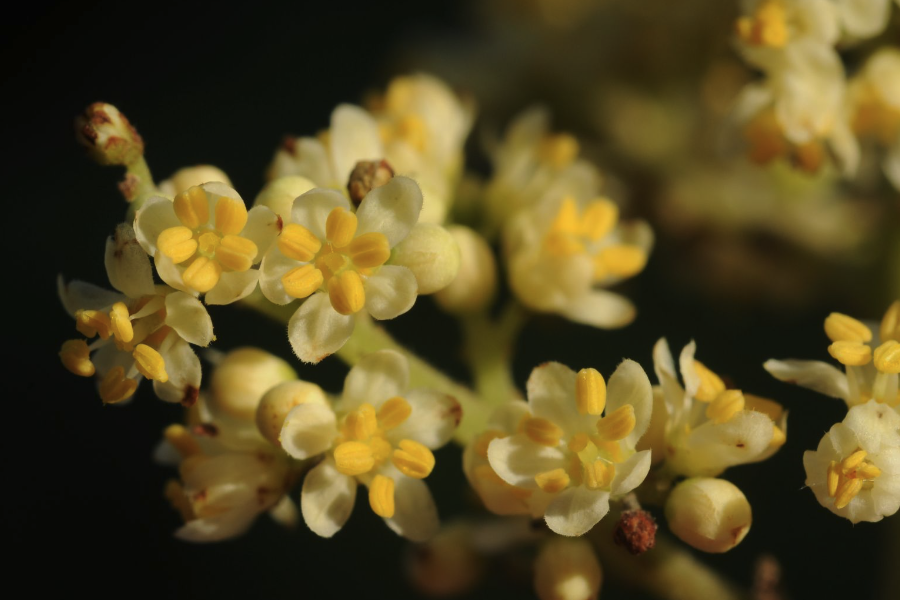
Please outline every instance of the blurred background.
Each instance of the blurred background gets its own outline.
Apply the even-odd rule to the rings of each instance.
[[[517,112],[539,102],[553,111],[555,128],[575,133],[627,215],[647,218],[658,236],[647,270],[622,288],[640,309],[636,323],[617,331],[599,331],[551,317],[533,318],[520,338],[513,367],[521,385],[533,366],[549,359],[610,373],[624,356],[637,360],[650,372],[652,344],[664,335],[675,349],[695,338],[699,359],[749,392],[778,400],[791,411],[787,444],[765,464],[736,467],[724,476],[744,490],[754,510],[754,525],[743,543],[726,555],[703,555],[703,562],[749,588],[758,557],[771,554],[780,564],[788,597],[896,598],[884,586],[900,560],[900,517],[854,526],[820,507],[804,484],[801,458],[845,412],[841,402],[777,382],[760,367],[767,358],[828,359],[822,321],[831,310],[875,320],[900,293],[900,201],[871,164],[850,184],[832,174],[798,175],[783,164],[761,169],[745,161],[728,116],[732,100],[753,74],[730,45],[737,3],[711,0],[662,1],[492,0],[477,2],[254,2],[233,10],[221,5],[160,2],[141,7],[113,2],[48,3],[18,6],[19,15],[0,24],[3,74],[5,223],[4,252],[12,266],[6,287],[9,342],[5,371],[7,401],[3,530],[13,558],[13,577],[29,568],[28,588],[50,594],[85,590],[98,597],[137,593],[200,597],[420,597],[403,567],[417,550],[387,530],[375,515],[359,509],[334,540],[320,540],[302,524],[288,532],[264,517],[240,540],[205,546],[187,544],[171,537],[181,521],[161,494],[171,471],[152,462],[151,453],[165,425],[179,418],[179,408],[156,401],[147,385],[129,406],[102,406],[92,385],[65,372],[56,355],[73,326],[55,296],[56,274],[104,285],[103,246],[125,208],[116,186],[120,171],[94,165],[74,141],[72,118],[98,99],[118,106],[145,137],[149,165],[158,181],[184,166],[207,163],[225,170],[246,200],[263,186],[265,169],[285,135],[310,135],[327,126],[331,109],[340,102],[359,102],[395,75],[427,70],[476,100],[479,117],[467,147],[467,164],[477,178],[490,175],[485,150]],[[301,375],[337,392],[347,368],[334,357],[312,368],[293,359],[281,325],[233,306],[211,308],[221,351],[253,344],[291,360]],[[460,379],[467,378],[455,322],[422,297],[412,312],[387,326],[398,339]],[[458,447],[440,450],[437,471],[429,480],[444,521],[482,512],[462,473]],[[471,598],[532,597],[530,556],[526,550],[497,562]],[[643,598],[608,574],[602,598]],[[873,45],[900,41],[896,8],[893,23]],[[845,53],[849,70],[874,46],[861,46]]]

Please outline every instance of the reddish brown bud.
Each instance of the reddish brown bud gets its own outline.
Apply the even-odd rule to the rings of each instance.
[[[366,195],[373,189],[381,186],[387,183],[394,175],[394,171],[387,161],[382,160],[380,161],[361,161],[356,164],[350,175],[347,186],[350,198],[353,203],[358,206]]]
[[[616,544],[625,547],[632,555],[639,555],[654,547],[657,525],[653,517],[646,511],[639,509],[623,511],[616,526],[613,537]]]
[[[144,155],[144,143],[141,137],[125,116],[113,105],[99,102],[90,105],[75,120],[76,137],[81,144],[87,147],[92,158],[100,164],[109,165],[130,165]]]

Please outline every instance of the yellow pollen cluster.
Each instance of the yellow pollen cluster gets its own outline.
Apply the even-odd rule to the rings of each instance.
[[[755,11],[751,16],[738,18],[736,25],[737,35],[747,44],[777,48],[783,47],[788,43],[789,35],[786,10],[781,0],[765,0],[757,6]]]
[[[576,379],[576,401],[578,410],[580,414],[599,415],[603,413],[606,403],[606,384],[601,374],[593,368],[586,368],[578,372]]]
[[[337,206],[329,214],[326,221],[326,238],[324,242],[302,225],[290,224],[284,228],[278,242],[279,250],[289,258],[305,263],[287,272],[281,280],[287,294],[296,298],[305,298],[321,289],[327,291],[333,308],[338,312],[345,315],[355,314],[365,306],[363,277],[371,274],[372,270],[384,264],[390,256],[390,248],[387,238],[382,233],[374,232],[356,235],[358,224],[356,214]]]
[[[879,468],[866,459],[867,454],[864,450],[858,449],[840,462],[832,461],[827,469],[826,478],[829,496],[835,499],[835,508],[840,509],[846,507],[864,488],[871,487],[872,483],[882,472]]]
[[[159,251],[177,264],[188,263],[182,275],[185,285],[200,293],[208,292],[217,284],[223,272],[241,272],[250,269],[258,253],[257,245],[249,239],[239,236],[247,224],[248,213],[243,201],[221,196],[215,203],[214,225],[210,226],[209,204],[206,193],[201,187],[195,186],[176,196],[173,203],[175,213],[182,225],[168,228],[158,234],[157,245]]]
[[[711,402],[717,398],[719,394],[725,391],[725,385],[721,378],[699,361],[695,360],[693,364],[696,374],[699,379],[699,385],[694,397],[701,402]]]
[[[900,371],[900,301],[895,301],[887,310],[882,320],[879,330],[881,344],[873,349],[870,344],[873,339],[872,331],[860,321],[840,313],[833,313],[825,319],[825,330],[832,344],[827,348],[831,356],[847,367],[861,367],[871,362],[880,375],[897,375]]]

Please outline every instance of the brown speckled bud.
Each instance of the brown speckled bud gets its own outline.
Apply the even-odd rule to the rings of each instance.
[[[639,555],[654,547],[657,525],[653,517],[644,510],[637,509],[635,510],[628,510],[622,513],[614,531],[613,538],[616,544],[625,547],[632,555]]]
[[[144,151],[144,143],[141,137],[125,116],[113,105],[99,102],[90,105],[75,120],[76,137],[81,144],[88,148],[90,156],[97,162],[104,165],[129,165],[140,158]]]
[[[387,161],[382,160],[380,161],[361,161],[356,164],[350,175],[347,186],[350,198],[354,205],[358,206],[366,195],[373,189],[381,186],[387,183],[394,175],[394,171]]]

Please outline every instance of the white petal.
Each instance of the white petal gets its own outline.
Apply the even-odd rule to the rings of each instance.
[[[282,282],[282,277],[291,270],[303,264],[284,255],[277,246],[273,245],[266,254],[260,266],[259,286],[263,294],[269,301],[279,305],[285,305],[297,299],[287,293]]]
[[[412,412],[406,421],[388,432],[390,439],[395,440],[409,439],[416,441],[433,450],[444,446],[450,439],[458,426],[462,416],[462,408],[455,398],[447,394],[428,389],[415,389],[410,391],[403,395],[412,408]]]
[[[602,290],[593,290],[577,297],[563,308],[562,314],[570,320],[602,329],[610,329],[622,327],[632,322],[636,315],[636,310],[633,304],[626,298],[618,294]]]
[[[279,234],[282,228],[281,218],[266,206],[255,206],[248,211],[248,220],[240,236],[251,240],[257,247],[258,252],[253,262],[255,264],[259,263]]]
[[[107,309],[119,301],[127,302],[128,298],[119,293],[86,282],[75,280],[66,283],[60,274],[57,281],[58,294],[64,308],[69,315],[74,317],[77,310],[98,310]]]
[[[369,403],[377,408],[385,401],[395,396],[403,396],[409,384],[409,361],[401,354],[392,350],[380,350],[364,356],[349,372],[345,380],[339,411],[349,411],[364,403]]]
[[[517,400],[510,400],[493,411],[487,423],[487,429],[496,429],[511,434],[515,432],[524,417],[531,416],[529,405],[523,400],[515,399]]]
[[[505,438],[500,438],[492,440],[488,448],[488,458],[490,465],[501,479],[512,485],[530,489],[536,489],[537,485],[534,478],[537,474],[567,466],[565,454],[562,450],[536,444],[522,434],[518,434]]]
[[[565,365],[557,362],[547,362],[533,369],[526,384],[526,390],[529,406],[534,416],[550,420],[568,433],[576,433],[584,430],[585,420],[578,412],[575,396],[576,373]],[[599,417],[593,416],[590,420],[590,425],[596,422]]]
[[[719,424],[709,421],[701,425],[691,432],[683,446],[678,448],[678,452],[672,459],[671,463],[677,472],[690,476],[716,476],[729,467],[754,461],[769,446],[773,433],[772,421],[767,415],[754,411],[742,411],[726,422]]]
[[[316,403],[304,403],[293,408],[286,417],[279,437],[283,449],[292,457],[298,459],[306,459],[329,450],[338,434],[336,416],[330,406]]]
[[[288,323],[288,336],[293,350],[302,361],[315,364],[340,349],[353,332],[355,322],[352,316],[342,315],[334,310],[327,295],[323,293],[315,293],[301,304]]]
[[[270,517],[283,527],[291,529],[296,527],[300,517],[298,508],[295,502],[288,495],[284,495],[273,508],[269,510]]]
[[[175,537],[182,540],[198,543],[216,542],[237,537],[246,532],[253,523],[258,513],[252,503],[213,516],[190,521],[175,532]]]
[[[858,439],[860,447],[870,453],[878,453],[887,448],[900,448],[900,415],[892,408],[875,400],[871,400],[865,404],[855,406],[850,409],[844,419],[843,424],[854,432]]]
[[[623,462],[615,465],[616,471],[612,482],[610,486],[611,495],[616,496],[621,496],[628,493],[639,486],[645,479],[649,471],[651,464],[651,453],[648,449],[636,453]]]
[[[136,214],[134,225],[136,238],[145,252],[151,256],[156,256],[156,242],[161,232],[169,228],[182,225],[174,210],[173,200],[162,197],[156,196],[147,200]]]
[[[244,298],[253,292],[257,285],[259,277],[259,271],[255,269],[251,269],[241,272],[232,272],[222,273],[217,284],[206,294],[205,299],[206,304],[211,305],[225,305],[230,304]]]
[[[591,490],[583,486],[577,486],[566,489],[555,498],[548,507],[545,516],[545,520],[549,528],[556,533],[565,536],[580,536],[586,533],[604,517],[609,510],[609,492],[604,490]]]
[[[334,180],[334,174],[325,148],[317,139],[304,137],[296,140],[296,173],[310,179],[316,185],[322,187],[336,185],[343,185],[347,183]]]
[[[391,249],[405,238],[417,221],[422,208],[423,199],[421,191],[415,181],[406,177],[395,176],[386,184],[370,191],[363,200],[357,212],[358,222],[357,236],[369,232],[382,232],[387,238]]]
[[[366,277],[364,284],[365,298],[365,309],[373,317],[379,320],[392,319],[410,310],[416,301],[418,287],[416,279],[412,272],[407,267],[395,265],[384,265],[373,275]]]
[[[152,269],[148,255],[137,241],[134,230],[130,224],[124,223],[117,226],[114,235],[108,238],[106,243],[105,264],[107,275],[112,286],[129,297],[134,298],[154,294],[154,285]]]
[[[343,208],[348,211],[350,207],[349,201],[339,192],[329,189],[316,188],[296,198],[292,206],[291,217],[292,222],[303,226],[321,241],[325,241],[326,235],[325,227],[328,216],[334,208]]]
[[[694,398],[700,385],[700,378],[696,371],[694,364],[694,360],[696,349],[696,344],[693,340],[683,348],[679,358],[679,366],[684,383],[686,396],[689,402]]]
[[[393,517],[385,520],[386,524],[396,533],[411,541],[422,542],[429,540],[438,532],[440,525],[437,509],[432,496],[424,481],[407,477],[397,473],[395,480],[395,513]]]
[[[174,288],[197,296],[196,292],[188,288],[184,282],[182,276],[185,267],[174,264],[170,257],[158,252],[154,259],[157,273],[165,283]]]
[[[191,344],[203,347],[208,346],[214,338],[212,321],[206,309],[198,299],[184,292],[176,291],[167,295],[165,299],[166,316],[165,323],[174,329],[179,336]]]
[[[167,349],[165,341],[159,350],[165,364],[165,369],[168,375],[168,381],[164,383],[157,381],[153,382],[154,391],[159,398],[168,402],[179,402],[187,406],[191,405],[196,401],[200,388],[202,373],[199,359],[186,341],[170,333],[170,336],[177,338]]]
[[[634,448],[640,438],[646,431],[649,426],[653,403],[653,396],[652,387],[648,378],[642,367],[634,361],[626,359],[618,367],[609,380],[607,387],[607,396],[606,413],[608,414],[622,406],[629,404],[634,408],[635,418],[635,427],[632,431],[622,442],[626,447]]]
[[[301,495],[301,512],[308,527],[317,534],[327,538],[331,537],[341,529],[351,514],[355,501],[357,484],[354,478],[344,475],[337,471],[333,459],[328,458],[310,471],[304,479]]]
[[[346,185],[352,170],[358,161],[367,160],[378,160],[385,158],[377,123],[371,115],[359,107],[347,104],[341,104],[332,112],[330,134],[329,141],[334,175],[342,185]]]
[[[889,21],[889,14],[890,8],[888,0],[840,0],[836,5],[839,18],[843,27],[850,36],[863,39],[875,36],[882,31]]]
[[[764,363],[763,367],[772,375],[779,380],[801,386],[826,395],[848,401],[850,397],[846,375],[831,364],[818,361],[790,360],[780,360],[770,359]]]
[[[661,338],[654,346],[653,351],[654,368],[662,389],[666,407],[669,414],[676,418],[689,409],[691,401],[679,383],[672,356],[669,346],[665,338]]]

